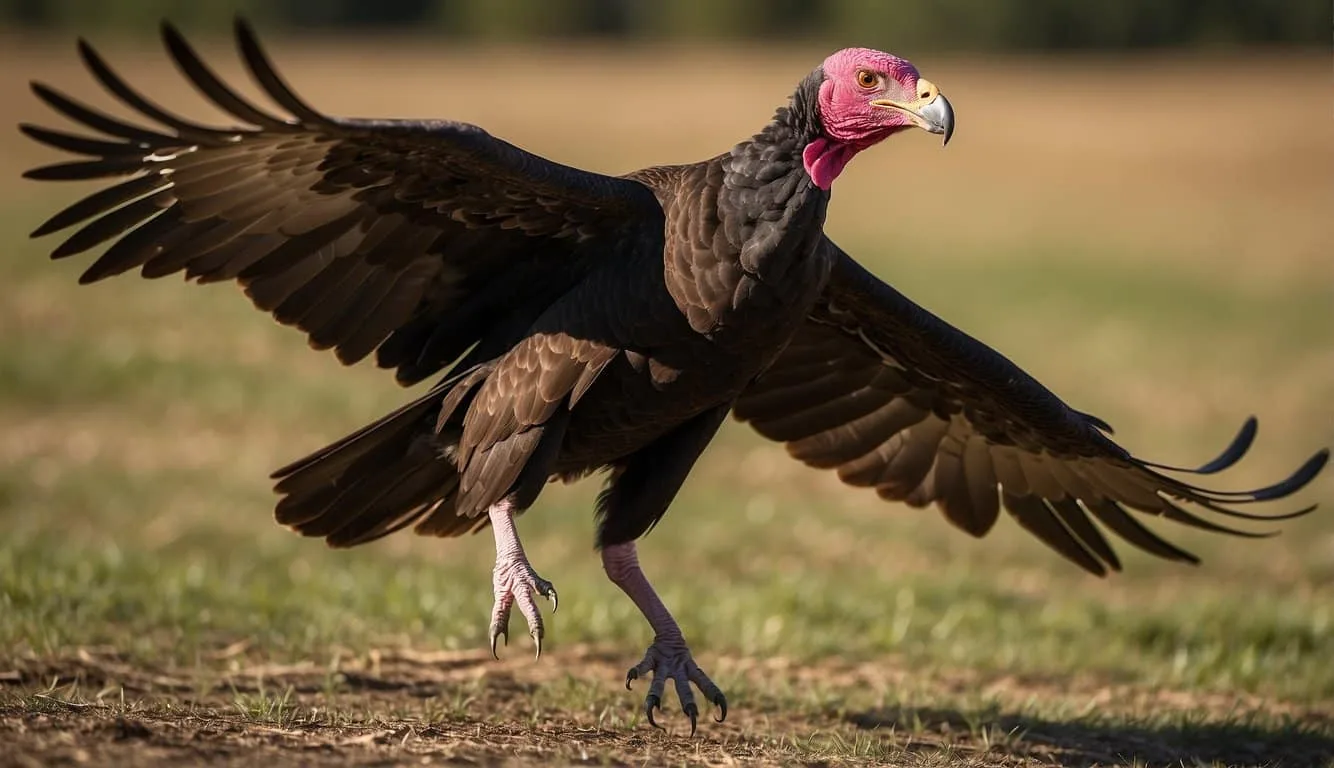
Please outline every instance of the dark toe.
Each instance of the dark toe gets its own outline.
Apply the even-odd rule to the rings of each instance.
[[[696,735],[698,717],[699,713],[698,708],[694,703],[689,703],[682,708],[690,720],[691,728],[691,736],[692,738]]]
[[[662,730],[666,729],[657,723],[654,718],[654,708],[661,709],[660,699],[657,695],[651,694],[646,698],[645,707],[645,712],[649,723],[652,727]]]

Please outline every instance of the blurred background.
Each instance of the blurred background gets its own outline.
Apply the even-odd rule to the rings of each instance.
[[[121,0],[112,4],[85,0],[0,0],[0,18],[14,25],[37,27],[119,28],[142,33],[146,22],[167,14],[185,24],[223,24],[237,11],[268,24],[302,29],[410,29],[443,37],[518,40],[728,40],[775,41],[860,39],[866,45],[887,47],[911,39],[914,50],[975,51],[1224,47],[1242,44],[1325,46],[1330,40],[1330,7],[1321,0],[1204,0],[1085,2],[1070,0],[384,0],[359,0]]]
[[[1216,483],[1232,490],[1278,479],[1334,437],[1334,148],[1330,106],[1330,7],[1327,0],[828,0],[232,0],[0,0],[0,108],[4,121],[64,125],[26,91],[32,78],[124,115],[80,67],[74,38],[88,37],[128,81],[177,112],[228,123],[188,88],[154,39],[159,17],[174,18],[228,81],[249,87],[227,36],[234,12],[253,17],[279,70],[312,105],[334,114],[465,119],[549,158],[608,172],[707,158],[755,132],[830,50],[849,45],[877,46],[910,58],[955,104],[959,130],[947,151],[928,135],[904,135],[860,157],[836,185],[827,229],[840,244],[909,296],[1010,356],[1072,404],[1110,420],[1126,448],[1155,461],[1197,465],[1219,451],[1250,412],[1262,424],[1254,455]],[[29,242],[26,232],[91,188],[18,181],[20,171],[58,158],[8,129],[0,132],[0,544],[0,646],[54,653],[87,641],[182,652],[250,637],[296,654],[388,641],[431,647],[483,648],[491,552],[489,541],[422,541],[406,534],[353,552],[330,553],[273,525],[267,473],[395,407],[410,396],[368,364],[349,370],[252,309],[236,288],[123,277],[87,288],[74,284],[91,255],[49,263],[56,240]],[[1300,501],[1328,507],[1260,543],[1154,526],[1206,559],[1195,570],[1126,552],[1127,575],[1103,581],[1082,575],[1006,519],[982,542],[951,529],[936,512],[891,505],[799,465],[743,427],[728,425],[668,516],[643,545],[644,559],[701,650],[748,654],[903,654],[918,660],[1037,669],[1105,668],[1133,678],[1334,699],[1334,484],[1327,473]],[[553,489],[521,525],[537,568],[562,590],[552,647],[584,640],[634,650],[644,631],[632,606],[605,582],[591,552],[593,481]]]

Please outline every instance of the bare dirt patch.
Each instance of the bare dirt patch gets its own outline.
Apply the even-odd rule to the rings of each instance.
[[[548,659],[493,661],[483,653],[376,652],[348,662],[268,664],[248,659],[242,646],[194,670],[163,668],[122,658],[111,649],[91,649],[63,659],[19,659],[0,673],[0,741],[13,745],[4,765],[113,764],[224,764],[263,761],[266,765],[531,764],[854,765],[1090,765],[1136,760],[1149,765],[1207,762],[1325,766],[1334,754],[1334,716],[1311,706],[1242,697],[1141,689],[1090,679],[1064,680],[942,672],[918,673],[893,659],[871,663],[714,660],[742,691],[726,724],[704,723],[698,736],[689,739],[682,718],[666,712],[667,731],[654,731],[636,716],[640,696],[619,691],[620,658],[586,647]],[[892,692],[915,688],[931,692],[895,701]],[[1043,700],[1041,713],[1024,704]]]

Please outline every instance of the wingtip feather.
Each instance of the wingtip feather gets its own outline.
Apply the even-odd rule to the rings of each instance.
[[[91,43],[84,37],[81,36],[77,38],[76,47],[81,59],[86,63],[91,58],[96,59],[100,57]]]
[[[66,228],[67,225],[61,223],[58,216],[50,218],[29,233],[28,237],[31,239],[37,239],[54,233]],[[23,176],[27,177],[26,172]]]
[[[1258,433],[1258,419],[1253,415],[1247,418],[1237,434],[1217,457],[1196,468],[1189,468],[1151,462],[1142,462],[1147,466],[1161,470],[1200,475],[1215,474],[1233,466],[1249,452]]]
[[[48,102],[47,94],[53,91],[53,88],[38,80],[30,80],[28,84],[31,93],[44,102]]]
[[[265,129],[274,130],[290,130],[293,124],[261,109],[228,86],[204,61],[179,32],[168,23],[164,21],[163,34],[164,42],[174,63],[189,82],[218,107],[240,120]]]
[[[328,118],[301,99],[281,76],[261,44],[257,32],[243,17],[238,16],[234,24],[236,41],[243,60],[252,78],[270,99],[300,121],[311,123],[328,123]]]
[[[1330,449],[1322,448],[1317,452],[1286,479],[1269,487],[1257,490],[1251,496],[1254,501],[1264,501],[1280,499],[1290,495],[1305,487],[1321,472],[1328,462],[1330,457]]]
[[[1220,455],[1195,470],[1195,474],[1214,474],[1235,465],[1250,449],[1258,433],[1258,419],[1252,414],[1246,419],[1238,433]]]
[[[235,35],[239,38],[248,38],[252,40],[257,40],[257,36],[251,23],[244,14],[237,12],[233,18],[233,27]]]

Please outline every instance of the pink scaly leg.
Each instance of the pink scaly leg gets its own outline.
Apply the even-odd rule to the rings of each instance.
[[[535,593],[551,599],[553,614],[557,608],[557,594],[554,585],[538,576],[530,564],[518,536],[513,517],[513,503],[506,498],[490,508],[489,515],[496,544],[496,562],[493,573],[494,602],[490,627],[490,641],[493,657],[498,659],[497,642],[502,635],[508,644],[508,626],[511,609],[516,602],[528,625],[536,646],[536,655],[540,657],[544,632],[543,620],[535,599]]]
[[[666,679],[672,679],[684,711],[690,719],[692,737],[696,731],[698,710],[690,683],[694,683],[707,700],[717,705],[721,711],[716,721],[722,722],[728,713],[725,695],[695,663],[679,626],[652,587],[639,565],[635,543],[631,542],[603,547],[601,555],[604,568],[609,578],[628,595],[648,621],[654,632],[654,639],[641,662],[627,671],[626,688],[630,691],[632,681],[650,672],[653,676],[645,704],[645,712],[650,725],[660,727],[654,720],[653,709],[660,709]]]

